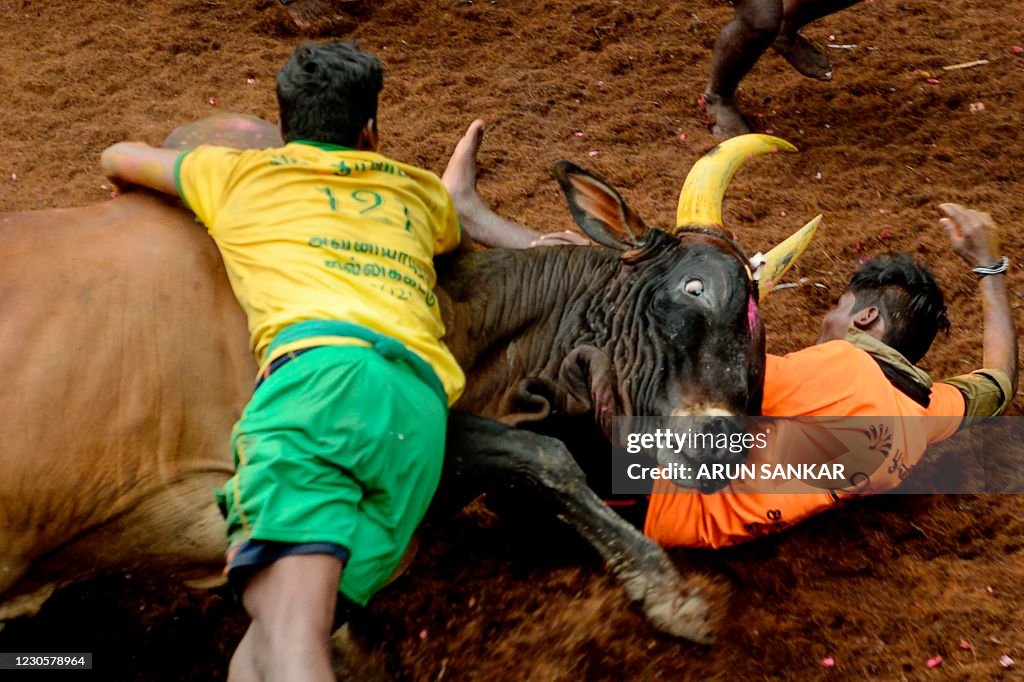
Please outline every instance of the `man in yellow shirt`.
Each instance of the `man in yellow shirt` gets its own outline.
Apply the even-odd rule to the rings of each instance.
[[[245,151],[205,146],[183,153],[123,142],[104,150],[101,165],[111,178],[178,195],[206,226],[222,254],[234,293],[247,315],[252,349],[261,368],[254,394],[231,435],[237,473],[217,494],[229,527],[228,576],[238,588],[252,621],[230,664],[229,679],[331,680],[329,641],[339,591],[343,602],[364,605],[392,573],[435,492],[441,472],[448,408],[464,389],[463,373],[441,339],[444,329],[434,291],[433,255],[457,248],[461,231],[452,201],[437,176],[377,154],[377,103],[383,80],[380,61],[346,42],[298,47],[277,77],[277,91],[284,148]]]

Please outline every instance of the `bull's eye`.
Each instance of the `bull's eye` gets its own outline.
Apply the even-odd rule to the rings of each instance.
[[[703,295],[704,291],[704,284],[702,280],[698,278],[689,278],[684,284],[684,289],[688,294],[699,297]]]

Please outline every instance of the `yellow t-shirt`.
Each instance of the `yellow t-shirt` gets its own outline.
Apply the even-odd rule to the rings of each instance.
[[[234,293],[248,318],[251,348],[261,365],[270,360],[265,351],[277,332],[294,323],[309,320],[338,320],[358,324],[399,341],[434,368],[452,405],[465,387],[463,372],[441,340],[445,332],[434,290],[436,280],[432,256],[455,249],[461,240],[458,219],[450,197],[436,175],[374,153],[312,142],[292,142],[281,148],[243,151],[206,145],[180,155],[175,172],[180,196],[206,226],[221,252]],[[288,344],[291,351],[302,344]]]

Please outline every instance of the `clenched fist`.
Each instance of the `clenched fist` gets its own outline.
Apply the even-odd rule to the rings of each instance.
[[[940,209],[947,217],[941,218],[940,222],[949,236],[954,251],[973,267],[980,267],[994,264],[1000,258],[999,247],[998,229],[989,214],[972,210],[956,204],[946,203],[940,205]]]

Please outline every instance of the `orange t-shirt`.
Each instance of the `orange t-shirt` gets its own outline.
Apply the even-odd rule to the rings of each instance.
[[[878,417],[893,439],[887,456],[888,466],[879,467],[870,475],[870,491],[881,492],[895,488],[923,455],[928,444],[951,437],[961,425],[965,411],[964,395],[952,384],[933,383],[929,408],[923,407],[894,387],[870,354],[844,339],[821,344],[784,356],[767,356],[762,414],[779,417]],[[715,548],[731,545],[784,528],[837,504],[838,494],[797,481],[788,482],[804,488],[807,493],[744,493],[735,491],[735,483],[716,494],[705,495],[676,486],[672,481],[658,480],[655,484],[643,532],[661,545]],[[780,422],[779,434],[801,428],[799,424]]]

